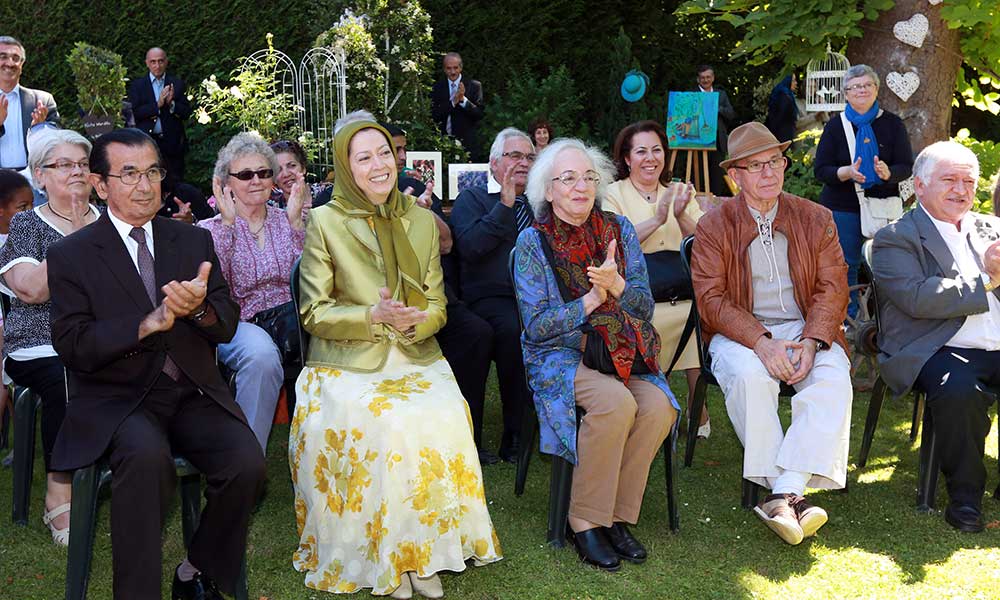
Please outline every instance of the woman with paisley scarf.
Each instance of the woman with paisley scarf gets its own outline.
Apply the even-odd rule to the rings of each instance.
[[[432,599],[444,596],[438,571],[464,571],[468,559],[479,565],[500,559],[500,549],[485,502],[483,484],[467,406],[433,335],[445,322],[445,300],[438,248],[439,235],[432,215],[396,189],[396,163],[390,135],[373,121],[351,121],[340,125],[334,140],[336,178],[331,202],[311,212],[301,266],[300,315],[309,340],[306,365],[297,382],[298,399],[290,431],[289,456],[300,542],[292,560],[310,588],[343,594],[372,587],[372,594],[408,599],[415,592]]]
[[[607,571],[618,571],[621,559],[640,564],[648,553],[627,527],[637,522],[651,462],[677,418],[679,407],[658,367],[659,337],[651,322],[654,306],[643,256],[634,227],[625,217],[602,211],[599,202],[613,173],[610,161],[599,151],[572,138],[556,141],[541,153],[529,175],[526,192],[537,222],[519,235],[516,246],[515,282],[524,329],[521,344],[540,423],[541,451],[563,457],[575,464],[568,512],[570,535],[582,560]],[[586,412],[577,431],[575,415],[577,405]],[[582,352],[589,344],[599,352]],[[603,353],[602,361],[589,358]]]
[[[877,99],[880,82],[878,74],[869,66],[861,64],[849,67],[844,76],[844,95],[848,103],[844,112],[855,135],[853,156],[849,148],[844,125],[839,116],[827,122],[818,144],[815,156],[814,175],[824,184],[819,199],[819,203],[832,211],[848,269],[848,282],[851,287],[857,284],[862,245],[865,239],[861,231],[860,204],[855,184],[859,185],[867,198],[887,198],[900,195],[898,183],[910,177],[914,158],[909,139],[904,124],[898,116],[880,108]],[[847,315],[854,318],[858,309],[856,291],[852,293]]]

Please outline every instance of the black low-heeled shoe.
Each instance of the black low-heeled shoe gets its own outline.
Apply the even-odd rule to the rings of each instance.
[[[946,510],[944,515],[946,522],[956,529],[963,532],[970,533],[977,533],[984,530],[984,525],[981,512],[977,505],[954,502],[950,502]]]
[[[225,600],[212,580],[200,573],[197,573],[192,580],[185,582],[181,581],[175,570],[171,596],[172,600]]]
[[[641,564],[647,559],[648,553],[644,546],[632,534],[625,523],[617,522],[610,527],[603,528],[604,532],[609,543],[616,554],[621,558],[635,564]]]
[[[608,572],[615,572],[621,569],[621,561],[609,543],[600,526],[577,533],[567,530],[568,536],[574,545],[581,560],[586,563]]]

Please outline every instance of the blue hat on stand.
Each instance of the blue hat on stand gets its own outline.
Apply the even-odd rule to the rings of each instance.
[[[649,81],[648,76],[639,70],[632,70],[627,73],[621,85],[621,93],[623,98],[628,102],[635,102],[641,99],[645,94]]]

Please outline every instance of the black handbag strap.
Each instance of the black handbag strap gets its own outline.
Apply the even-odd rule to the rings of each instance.
[[[690,310],[673,357],[670,364],[664,373],[664,378],[668,378],[684,350],[695,328],[697,318],[694,304],[695,300],[692,299]]]

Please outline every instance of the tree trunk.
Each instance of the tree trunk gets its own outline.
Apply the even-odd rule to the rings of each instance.
[[[957,75],[962,63],[958,29],[949,29],[940,15],[940,6],[933,6],[925,0],[896,0],[895,7],[881,14],[875,22],[863,21],[864,37],[852,40],[848,45],[847,56],[852,64],[867,64],[877,72],[881,80],[878,100],[881,107],[900,116],[906,126],[915,154],[931,143],[949,138],[952,106]],[[893,28],[897,22],[910,20],[918,12],[927,17],[929,23],[928,32],[920,49],[902,42],[893,35]],[[916,73],[920,81],[917,90],[905,101],[888,88],[886,78],[892,71],[904,75],[910,72]]]

